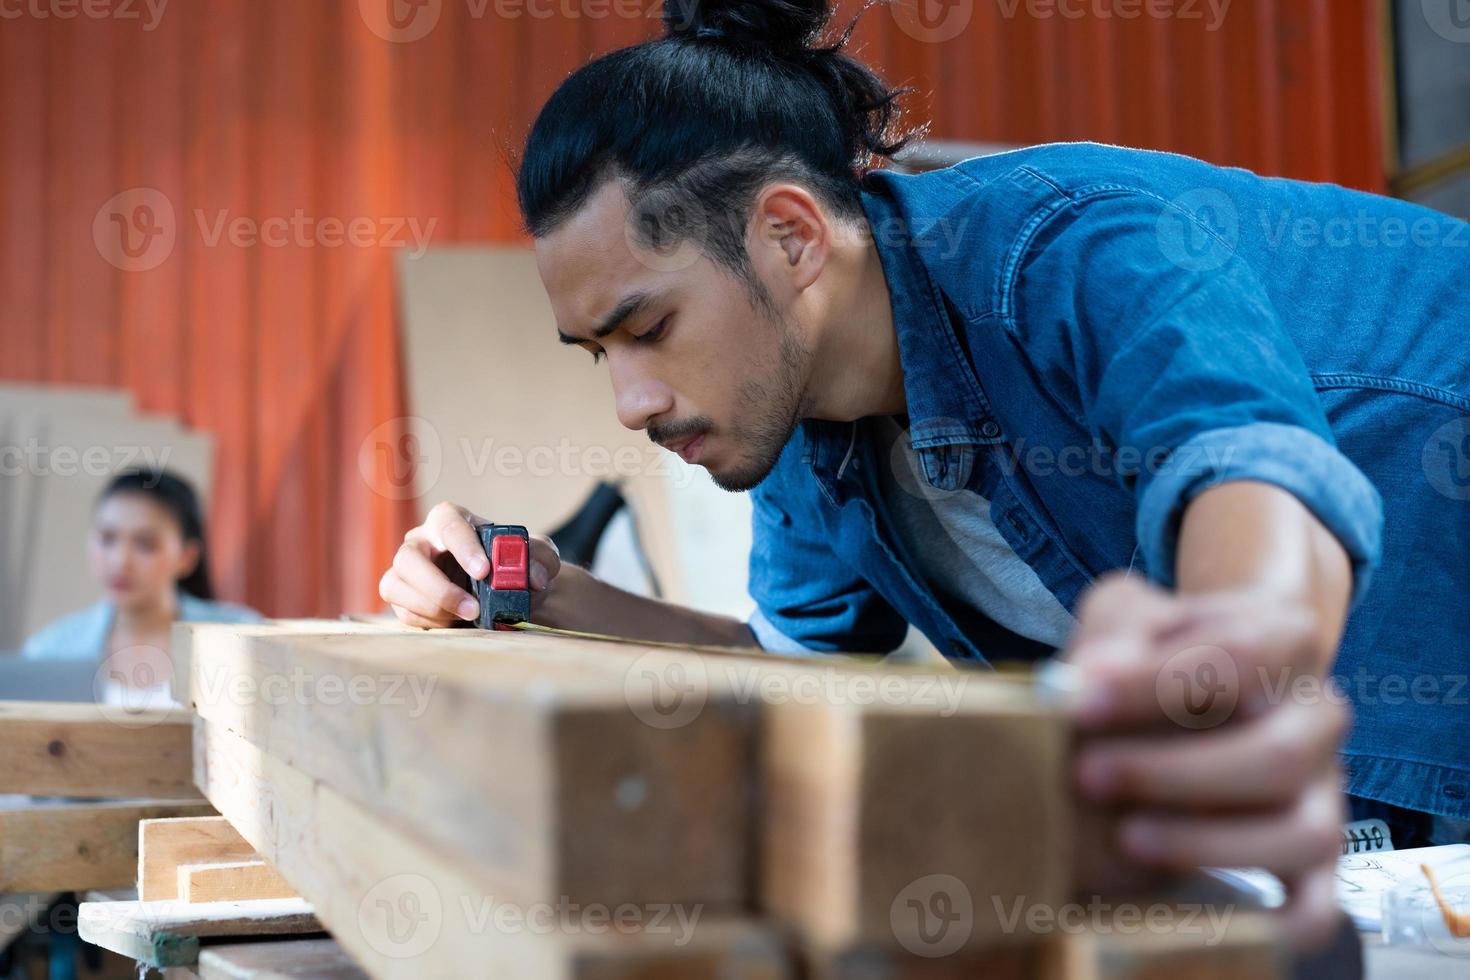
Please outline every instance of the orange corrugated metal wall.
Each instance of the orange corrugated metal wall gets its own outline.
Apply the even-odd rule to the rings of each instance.
[[[391,460],[368,454],[369,475],[358,470],[363,439],[404,413],[390,247],[329,246],[320,225],[301,243],[250,246],[215,237],[221,219],[367,219],[377,236],[393,238],[393,222],[415,218],[435,243],[515,240],[519,234],[504,146],[517,147],[537,107],[560,77],[595,53],[631,43],[659,30],[654,0],[244,0],[174,1],[155,22],[143,3],[88,5],[107,16],[56,17],[64,5],[35,0],[0,22],[0,377],[124,386],[149,410],[171,412],[216,435],[218,459],[210,525],[221,591],[279,616],[375,607],[375,582],[412,513],[384,487]],[[946,6],[870,10],[856,33],[857,51],[891,78],[924,91],[914,104],[938,137],[1019,143],[1084,138],[1171,149],[1273,173],[1384,189],[1381,89],[1382,0],[1233,0],[1218,23],[1207,0],[905,0]],[[93,241],[93,219],[113,195],[140,186],[160,193],[172,208],[177,240],[164,262],[146,270],[117,268]]]

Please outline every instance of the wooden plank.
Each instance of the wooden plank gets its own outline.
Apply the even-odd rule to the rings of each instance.
[[[0,755],[0,792],[39,795],[186,799],[198,796],[191,774],[191,714],[183,710],[147,709],[123,714],[121,708],[79,703],[0,701],[0,744],[6,747]]]
[[[268,748],[371,806],[381,799],[420,801],[418,828],[448,847],[461,847],[471,830],[450,825],[445,815],[459,809],[488,812],[455,794],[478,775],[430,775],[422,760],[457,758],[464,744],[508,744],[502,731],[464,732],[436,724],[455,737],[424,734],[437,726],[419,723],[390,735],[363,719],[326,739],[316,727],[308,742],[291,731],[336,715],[286,705],[254,706],[218,694],[225,682],[247,672],[255,686],[294,667],[318,674],[317,657],[357,658],[357,679],[385,678],[385,665],[445,684],[473,687],[487,683],[486,659],[494,657],[499,696],[516,699],[515,684],[571,669],[596,701],[612,686],[619,698],[662,696],[635,683],[647,672],[698,679],[698,699],[716,707],[760,708],[763,697],[773,699],[763,731],[766,867],[761,904],[800,923],[811,940],[837,948],[871,940],[892,940],[895,902],[931,875],[949,874],[983,915],[970,944],[988,946],[1000,931],[990,897],[1025,894],[1031,902],[1062,898],[1071,885],[1071,806],[1066,774],[1067,734],[1062,718],[1038,705],[1026,688],[982,675],[777,661],[758,656],[701,657],[676,649],[533,635],[456,631],[320,637],[292,633],[288,623],[268,627],[196,627],[196,638],[211,636],[211,693],[200,714],[244,732]],[[607,817],[585,822],[586,832],[562,835],[561,859],[593,862],[610,850]],[[590,731],[561,784],[585,791],[589,782],[573,775],[623,735],[616,726]],[[620,787],[604,775],[574,812],[595,814]],[[659,721],[652,701],[622,711],[641,716],[645,738]],[[669,729],[682,737],[709,718],[710,709],[697,707],[690,724]],[[699,824],[683,818],[667,840],[688,840]],[[720,785],[737,784],[740,760],[733,757]],[[392,766],[382,755],[405,746],[414,750]],[[931,814],[921,834],[913,828],[913,813]],[[335,744],[334,762],[325,765],[323,743]],[[300,711],[300,722],[281,724],[286,711]],[[838,703],[821,701],[829,681]],[[511,781],[490,764],[491,780]],[[995,826],[995,834],[976,834],[976,826]],[[408,780],[399,791],[388,788],[394,778]],[[491,784],[480,793],[492,800],[498,790]]]
[[[335,940],[330,938],[303,938],[297,939],[216,945],[200,948],[196,970],[201,980],[278,980],[283,977],[298,980],[365,980],[368,976]]]
[[[1071,845],[1077,825],[1069,778],[1069,730],[1060,712],[1039,702],[1029,687],[985,673],[922,665],[898,668],[849,661],[815,662],[729,652],[721,656],[697,656],[675,649],[531,635],[477,634],[482,646],[504,655],[515,649],[543,664],[550,660],[616,677],[627,692],[638,675],[659,675],[665,695],[682,684],[697,698],[730,697],[762,708],[760,768],[761,908],[795,924],[807,940],[832,949],[864,943],[891,944],[924,925],[902,912],[914,902],[963,901],[973,918],[964,951],[1029,939],[1007,933],[995,901],[1064,902],[1072,891],[1076,875]]]
[[[1158,921],[1170,923],[1163,927],[1111,916],[1092,931],[1067,936],[1073,947],[1070,972],[1061,975],[1067,980],[1286,980],[1293,975],[1289,951],[1277,915],[1230,906],[1204,909],[1192,905],[1171,908],[1171,902],[1138,904],[1156,916],[1161,908],[1168,911]],[[1212,921],[1207,914],[1212,912],[1218,917]]]
[[[263,633],[277,634],[284,633],[315,635],[379,632],[403,633],[410,632],[409,628],[400,626],[395,620],[373,619],[307,619],[277,620],[254,626]],[[203,624],[178,622],[171,629],[169,657],[170,661],[170,694],[177,703],[191,705],[190,674],[195,628]]]
[[[132,887],[138,860],[138,821],[157,817],[198,816],[213,813],[211,806],[193,801],[160,801],[45,805],[22,809],[0,810],[0,891],[52,890],[57,891]]]
[[[1029,700],[975,678],[952,713],[939,712],[901,697],[870,705],[824,702],[771,705],[763,730],[762,907],[796,926],[811,941],[834,949],[867,943],[927,946],[933,917],[964,916],[969,927],[950,952],[1018,941],[997,910],[1016,902],[1057,904],[1066,900],[1072,888],[1072,811],[1067,774],[1068,736],[1063,720]]]
[[[238,862],[180,865],[177,870],[177,888],[180,900],[187,903],[205,903],[227,901],[241,901],[298,897],[296,892],[277,871],[264,861],[254,860]]]
[[[299,898],[239,902],[224,902],[189,904],[181,902],[84,902],[79,906],[78,929],[81,939],[153,967],[190,966],[197,961],[201,940],[235,937],[307,935],[324,931],[309,904]]]
[[[836,951],[807,948],[807,975],[813,980],[1013,980],[1285,980],[1292,975],[1284,935],[1274,915],[1233,905],[1209,906],[1176,903],[1160,898],[1098,905],[1094,910],[1072,905],[1080,914],[1067,923],[1051,918],[1043,931],[1027,931],[1019,945],[983,950],[946,951],[934,946],[874,945]],[[944,931],[936,929],[931,937],[939,939]]]
[[[461,853],[432,847],[234,733],[202,719],[196,723],[196,781],[253,846],[311,902],[322,922],[370,975],[382,978],[464,975],[533,977],[554,980],[627,980],[660,976],[773,978],[789,977],[788,956],[781,941],[760,924],[723,920],[711,910],[668,903],[630,904],[623,918],[606,916],[618,908],[594,903],[538,905],[510,901],[471,878]]]
[[[140,822],[138,829],[138,879],[139,899],[143,901],[175,900],[181,898],[178,886],[178,870],[180,866],[207,863],[239,862],[258,859],[256,852],[222,816],[147,820]]]
[[[207,624],[192,627],[192,699],[199,716],[234,732],[404,829],[456,855],[489,892],[522,902],[633,903],[652,901],[699,904],[711,911],[748,907],[753,809],[754,710],[722,695],[711,696],[697,717],[676,730],[655,727],[644,720],[654,713],[654,692],[626,689],[621,677],[558,664],[546,656],[498,656],[497,651],[545,652],[556,647],[545,638],[506,634],[506,643],[486,643],[484,637],[377,632],[332,636],[289,635],[278,629]]]
[[[1015,946],[992,950],[928,957],[916,954],[895,946],[879,948],[863,948],[811,954],[807,975],[812,980],[980,980],[1084,980],[1062,973],[1052,974],[1047,952],[1041,947]]]

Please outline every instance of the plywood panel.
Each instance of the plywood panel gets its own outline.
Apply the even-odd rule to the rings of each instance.
[[[38,471],[36,537],[29,572],[18,591],[24,611],[19,623],[27,636],[57,617],[97,601],[103,593],[86,568],[86,548],[95,501],[114,473],[125,468],[163,466],[188,478],[206,502],[210,500],[213,442],[207,435],[188,432],[165,419],[95,420],[57,414],[44,421],[45,465]]]
[[[575,512],[599,479],[621,481],[639,517],[639,526],[659,578],[670,585],[670,598],[679,601],[680,568],[673,547],[673,526],[665,514],[669,491],[688,481],[674,455],[654,445],[644,433],[627,430],[617,423],[609,374],[580,351],[570,351],[557,341],[555,323],[529,248],[435,250],[419,260],[402,262],[405,360],[413,418],[405,444],[384,439],[371,448],[412,476],[421,514],[440,499],[460,502],[490,520],[523,524],[543,534]],[[394,493],[394,483],[385,481],[379,492]],[[412,456],[420,462],[411,472],[406,465]]]

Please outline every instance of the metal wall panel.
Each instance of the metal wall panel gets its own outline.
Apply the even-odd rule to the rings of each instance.
[[[537,108],[560,79],[589,56],[659,33],[659,6],[649,0],[446,0],[416,5],[360,0],[216,0],[166,5],[156,24],[140,4],[87,6],[142,14],[142,19],[84,15],[63,19],[24,12],[0,25],[0,378],[124,385],[144,407],[173,412],[217,437],[212,526],[216,577],[226,595],[281,616],[376,607],[375,584],[412,512],[391,490],[404,423],[392,264],[399,246],[343,247],[325,243],[319,224],[304,243],[238,245],[211,233],[220,214],[254,224],[299,213],[312,220],[432,223],[431,244],[519,240],[509,168]],[[1386,14],[1378,0],[899,0],[867,11],[855,35],[855,51],[894,80],[916,86],[915,117],[933,117],[935,137],[997,143],[1090,139],[1193,153],[1223,164],[1384,190],[1382,71]],[[94,241],[94,221],[116,194],[142,188],[166,202],[176,241],[161,263],[124,267],[107,260]],[[855,13],[861,0],[842,0],[842,15]]]

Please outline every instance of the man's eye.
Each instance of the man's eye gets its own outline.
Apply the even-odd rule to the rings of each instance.
[[[644,344],[656,342],[665,331],[666,327],[669,322],[670,317],[665,316],[656,326],[642,334],[633,338],[635,342]]]

